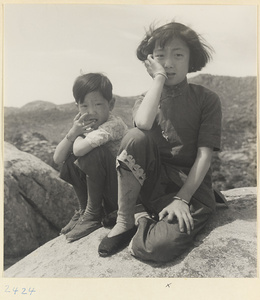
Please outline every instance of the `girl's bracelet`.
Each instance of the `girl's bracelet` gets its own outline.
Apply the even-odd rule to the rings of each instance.
[[[173,199],[174,201],[174,199],[179,200],[183,202],[189,206],[191,204],[189,202],[177,196],[174,196]]]
[[[69,142],[74,143],[74,140],[71,140],[68,135],[67,133],[66,138]]]
[[[153,76],[154,79],[157,75],[161,75],[165,77],[165,79],[169,79],[168,78],[166,74],[167,73],[161,72],[156,72]]]

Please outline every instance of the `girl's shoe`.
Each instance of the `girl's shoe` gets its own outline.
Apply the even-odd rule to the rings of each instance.
[[[82,215],[83,215],[84,211],[85,210],[75,210],[75,212],[73,216],[69,222],[65,227],[61,229],[60,235],[63,234],[65,234],[69,232],[75,227],[79,220]]]
[[[98,252],[101,257],[106,257],[112,255],[116,253],[122,249],[129,244],[130,241],[136,232],[137,229],[135,225],[133,228],[118,235],[111,237],[106,236],[101,242],[98,249]]]
[[[109,214],[104,216],[102,219],[102,223],[104,227],[113,227],[116,223],[117,215],[117,211],[117,210],[110,213]]]
[[[89,218],[88,216],[83,214],[79,221],[78,221],[76,225],[71,231],[66,234],[66,239],[68,242],[72,242],[88,235],[99,228],[102,227],[100,220],[93,220],[93,218]]]

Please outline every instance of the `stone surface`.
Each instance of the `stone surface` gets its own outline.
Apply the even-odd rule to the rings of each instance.
[[[109,258],[98,257],[97,248],[102,238],[108,233],[109,229],[101,228],[88,236],[72,243],[67,243],[64,236],[60,236],[48,242],[8,269],[4,273],[4,277],[36,277],[45,278],[49,277],[78,278],[108,278],[128,277],[151,278],[165,277],[174,278],[214,278],[218,277],[227,278],[251,278],[257,276],[256,203],[256,188],[240,188],[224,192],[229,204],[229,208],[219,207],[209,224],[197,237],[193,247],[187,251],[180,257],[174,261],[166,264],[158,264],[140,261],[130,255],[128,248]]]
[[[60,230],[69,220],[74,212],[76,201],[76,197],[72,187],[59,178],[58,172],[31,154],[20,151],[15,147],[5,142],[4,154],[4,250],[5,260],[14,260],[18,257],[24,256],[58,235]]]

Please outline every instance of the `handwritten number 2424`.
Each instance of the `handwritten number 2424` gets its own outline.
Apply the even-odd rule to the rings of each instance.
[[[28,290],[25,288],[21,288],[21,289],[20,291],[17,287],[13,287],[12,291],[9,286],[10,285],[6,285],[6,287],[5,292],[8,293],[13,293],[15,295],[20,292],[22,294],[27,294],[32,295],[33,292],[36,292],[33,287],[32,290],[30,287]]]

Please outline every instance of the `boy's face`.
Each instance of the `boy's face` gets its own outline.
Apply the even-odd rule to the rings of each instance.
[[[84,100],[82,103],[78,104],[79,111],[82,115],[86,113],[85,121],[93,121],[95,122],[93,126],[92,127],[93,129],[97,129],[100,125],[107,121],[109,117],[109,113],[113,108],[113,99],[109,102],[105,99],[99,91],[93,91],[85,96]]]
[[[156,42],[155,47],[153,54],[154,59],[163,66],[167,74],[168,78],[164,84],[171,85],[175,85],[183,81],[188,73],[189,65],[190,52],[188,47],[185,42],[178,38],[174,38],[168,41],[163,48],[160,47],[159,42]]]

